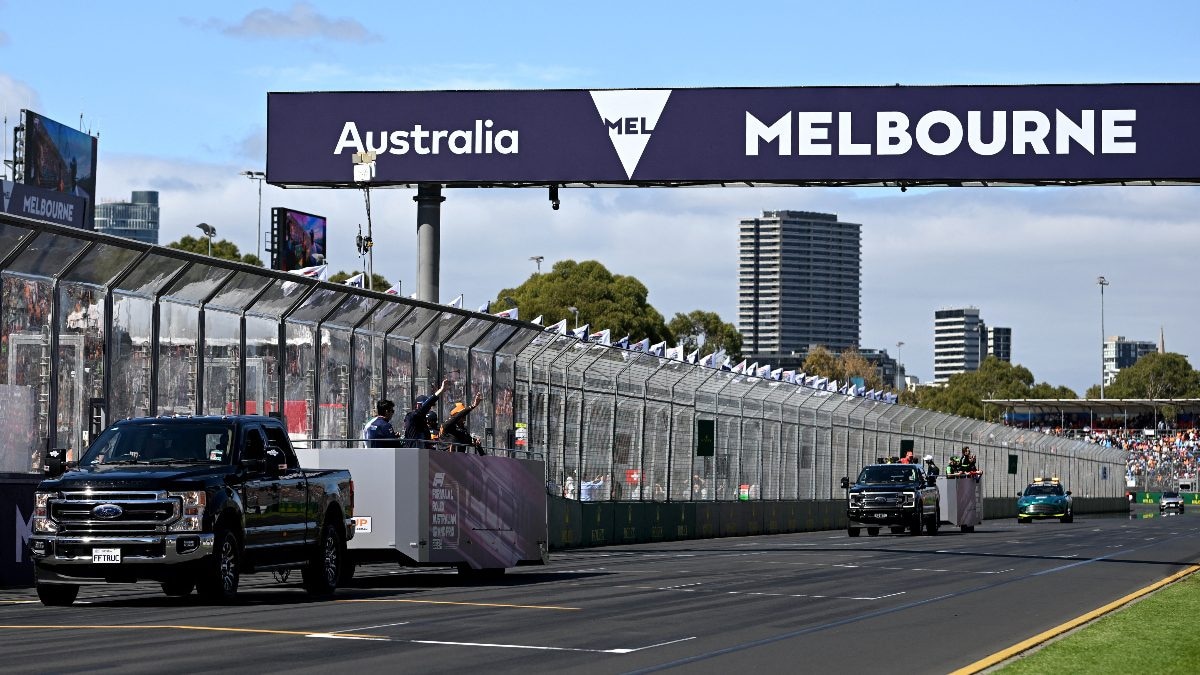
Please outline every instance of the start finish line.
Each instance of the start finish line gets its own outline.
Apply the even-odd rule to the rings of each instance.
[[[369,186],[442,186],[747,185],[884,185],[1200,183],[1200,127],[1193,118],[1200,107],[1200,84],[1109,84],[1004,86],[730,88],[691,89],[341,92],[268,94],[267,182],[281,186],[363,186],[354,180],[354,155],[373,152],[377,163]]]

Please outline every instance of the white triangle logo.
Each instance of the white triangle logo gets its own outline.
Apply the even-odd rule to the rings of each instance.
[[[640,159],[665,107],[672,90],[605,90],[590,92],[602,122],[606,128],[628,178],[632,178]]]

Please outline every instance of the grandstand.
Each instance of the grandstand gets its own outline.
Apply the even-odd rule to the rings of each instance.
[[[1200,399],[992,399],[983,402],[1004,408],[1003,423],[1008,426],[1041,430],[1047,434],[1069,437],[1107,447],[1117,447],[1127,452],[1126,469],[1127,486],[1132,490],[1147,491],[1177,489],[1186,484],[1192,491],[1200,462]]]

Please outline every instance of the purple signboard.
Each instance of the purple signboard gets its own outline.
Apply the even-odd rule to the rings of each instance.
[[[544,467],[542,463],[497,456],[483,457],[461,453],[429,452],[428,475],[429,515],[427,534],[429,562],[457,563],[464,562],[476,569],[513,567],[522,561],[540,560],[546,540],[546,492],[543,479]]]
[[[89,206],[88,199],[63,192],[41,188],[31,185],[0,180],[0,212],[12,214],[79,228],[84,228]]]
[[[1193,118],[1200,107],[1200,84],[1111,84],[1101,85],[826,87],[689,89],[269,93],[267,181],[279,185],[354,185],[355,154],[374,153],[375,172],[370,184],[522,185],[609,185],[758,183],[771,184],[917,184],[1159,181],[1200,182],[1200,127]]]

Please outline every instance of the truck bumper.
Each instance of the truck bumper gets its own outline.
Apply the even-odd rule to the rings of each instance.
[[[861,526],[884,525],[907,525],[911,523],[916,511],[912,509],[849,509],[846,514],[851,524]]]
[[[181,533],[161,536],[133,537],[53,537],[36,536],[29,540],[38,583],[102,584],[109,583],[134,582],[143,579],[164,581],[211,555],[214,547],[214,535],[210,533]],[[120,549],[120,563],[97,563],[93,556],[94,549]]]

